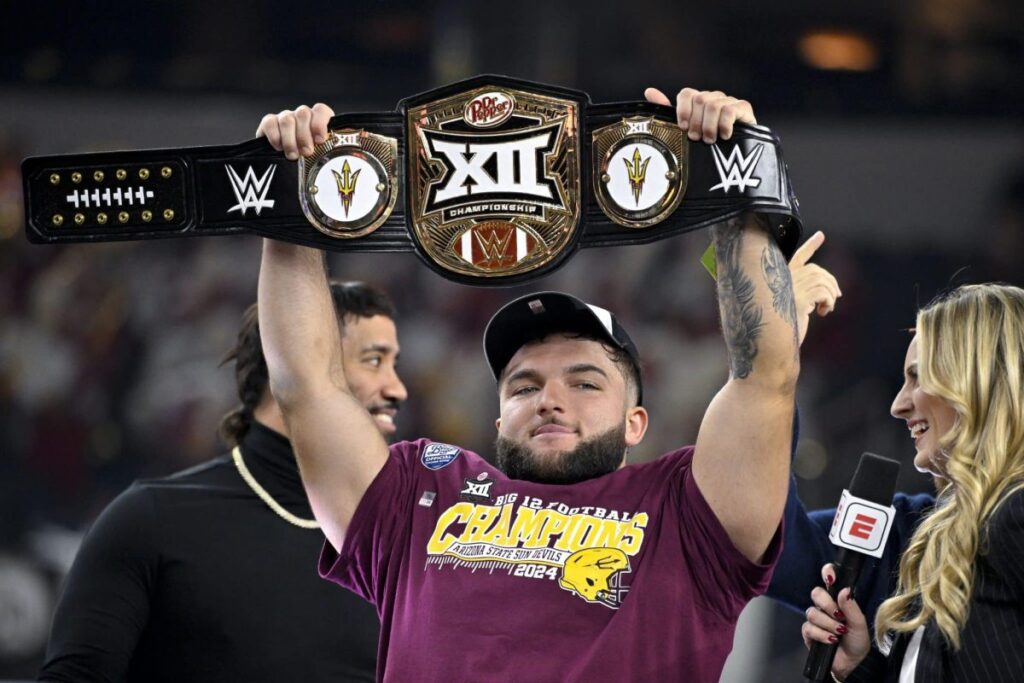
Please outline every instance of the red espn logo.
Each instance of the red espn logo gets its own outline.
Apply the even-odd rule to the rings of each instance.
[[[876,518],[862,513],[855,516],[853,524],[850,527],[847,532],[850,536],[854,536],[866,540],[870,540],[870,534],[879,520]]]
[[[845,509],[839,533],[840,540],[849,545],[867,551],[876,551],[881,547],[885,540],[888,517],[886,511],[872,508],[857,502],[851,502]]]

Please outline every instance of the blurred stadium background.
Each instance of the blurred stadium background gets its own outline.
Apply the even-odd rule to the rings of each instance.
[[[781,135],[808,233],[823,228],[829,238],[817,261],[838,275],[844,294],[834,315],[811,324],[800,387],[803,435],[795,463],[803,499],[812,507],[833,506],[864,449],[898,458],[904,462],[901,489],[924,490],[928,480],[911,468],[912,446],[903,427],[888,416],[915,308],[951,285],[995,279],[1024,284],[1024,13],[1010,0],[917,0],[839,4],[781,0],[756,7],[734,0],[700,4],[654,0],[574,2],[458,3],[451,0],[287,3],[185,0],[180,2],[4,3],[0,15],[0,678],[32,678],[40,661],[54,602],[82,534],[105,504],[135,478],[166,474],[220,453],[215,424],[234,403],[232,372],[217,363],[233,341],[242,310],[255,298],[259,239],[245,237],[52,247],[29,245],[24,236],[19,162],[29,155],[240,142],[251,137],[263,113],[321,100],[340,111],[392,109],[399,98],[477,73],[500,73],[587,90],[595,102],[639,98],[648,84],[672,93],[685,85],[723,90],[753,101],[759,119]],[[646,460],[694,437],[703,409],[727,374],[711,281],[697,262],[710,238],[698,232],[646,247],[584,251],[562,270],[528,288],[562,288],[617,311],[642,348],[653,430],[633,457]],[[388,289],[398,304],[403,376],[412,397],[399,416],[400,437],[428,435],[488,453],[497,409],[478,339],[493,308],[524,290],[466,289],[435,276],[410,255],[334,255],[330,259],[334,276],[367,279]],[[747,610],[724,681],[795,681],[802,665],[801,616],[760,599]]]

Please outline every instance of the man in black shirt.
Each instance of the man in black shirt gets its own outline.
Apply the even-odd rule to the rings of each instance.
[[[324,540],[306,498],[280,409],[270,395],[255,305],[246,310],[237,345],[224,361],[233,360],[241,406],[224,417],[219,431],[233,452],[171,476],[135,483],[102,512],[80,548],[56,611],[48,649],[39,680],[56,682],[107,681],[181,682],[220,681],[374,681],[379,623],[374,607],[346,591],[340,591],[318,577],[315,563]],[[394,417],[407,394],[394,366],[399,352],[392,305],[385,294],[362,283],[332,283],[332,296],[342,331],[341,361],[353,395],[367,408],[385,438],[395,432]]]

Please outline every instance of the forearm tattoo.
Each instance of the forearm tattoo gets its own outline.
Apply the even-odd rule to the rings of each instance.
[[[739,216],[712,227],[717,264],[719,305],[721,310],[723,330],[729,356],[731,375],[743,380],[751,374],[758,350],[757,339],[764,324],[761,309],[755,302],[755,286],[743,270],[740,261],[744,218]]]
[[[775,311],[783,320],[794,328],[795,335],[797,322],[794,293],[789,268],[778,246],[772,242],[762,251],[761,265],[765,281],[772,294],[772,304]]]

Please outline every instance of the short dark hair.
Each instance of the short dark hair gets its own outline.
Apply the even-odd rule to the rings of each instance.
[[[626,384],[627,400],[631,408],[639,404],[641,381],[641,368],[625,349],[611,345],[607,339],[591,333],[563,329],[554,324],[553,326],[540,326],[526,337],[522,346],[541,342],[550,336],[563,335],[571,339],[587,340],[599,343],[612,362],[616,365]],[[502,369],[498,382],[499,387],[506,377],[508,366]]]
[[[255,409],[262,400],[269,384],[268,370],[263,353],[259,329],[257,306],[255,302],[244,311],[235,347],[226,352],[219,365],[234,362],[236,384],[240,405],[228,412],[221,420],[218,430],[221,439],[230,446],[240,443],[251,426]],[[384,291],[363,282],[351,281],[330,281],[330,288],[336,314],[341,325],[350,317],[369,318],[379,315],[394,319],[395,311],[393,303]]]

